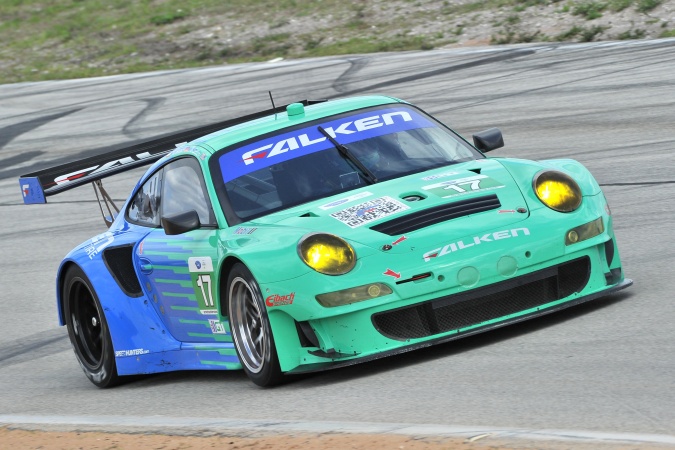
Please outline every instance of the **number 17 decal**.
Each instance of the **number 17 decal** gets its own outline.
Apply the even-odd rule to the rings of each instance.
[[[470,184],[470,190],[480,190],[480,183],[481,179],[475,179],[473,180],[468,180],[463,182],[459,182],[455,184],[450,184],[445,187],[444,190],[448,190],[451,189],[461,193],[467,192],[467,190],[459,186],[464,185]]]
[[[211,281],[211,274],[200,274],[197,279],[197,286],[201,289],[205,304],[206,307],[213,307],[214,303],[212,294]],[[204,284],[206,286],[206,290],[205,288]]]
[[[431,192],[443,198],[446,198],[458,195],[491,189],[501,188],[505,186],[498,181],[482,174],[478,174],[472,176],[451,180],[444,181],[430,185],[425,186],[421,189]]]

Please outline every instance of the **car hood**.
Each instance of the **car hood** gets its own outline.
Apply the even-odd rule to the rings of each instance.
[[[348,240],[382,251],[393,253],[404,253],[414,251],[416,246],[428,242],[473,236],[498,229],[506,229],[528,217],[528,209],[520,189],[509,172],[498,160],[482,159],[458,164],[382,182],[305,204],[257,219],[256,224],[289,227],[305,232],[324,232],[338,235]]]

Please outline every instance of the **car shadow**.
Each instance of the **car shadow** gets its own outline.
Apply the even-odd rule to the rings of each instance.
[[[215,383],[227,383],[228,387],[236,386],[238,390],[247,387],[254,388],[258,388],[250,382],[243,370],[185,370],[181,371],[137,375],[129,376],[125,376],[122,384],[115,389],[152,389],[167,386],[174,386],[184,383],[188,383],[192,385],[197,385],[202,384],[211,385]]]
[[[305,374],[289,375],[282,385],[274,388],[275,390],[296,389],[311,389],[316,387],[348,382],[360,378],[368,377],[407,367],[413,366],[483,348],[511,339],[567,322],[612,306],[632,297],[634,292],[622,291],[611,295],[549,314],[445,343],[390,356],[375,360],[330,370]],[[182,383],[199,384],[227,383],[230,388],[255,390],[262,389],[249,381],[243,370],[223,371],[196,371],[183,371],[125,377],[125,382],[121,389],[141,389],[154,388]]]
[[[630,298],[635,294],[631,292],[622,291],[590,302],[578,305],[543,316],[480,333],[453,341],[354,365],[321,372],[291,376],[289,381],[293,384],[294,388],[310,388],[320,385],[348,382],[354,379],[386,372],[429,362],[438,359],[445,358],[486,347],[511,339],[567,322],[612,306]]]

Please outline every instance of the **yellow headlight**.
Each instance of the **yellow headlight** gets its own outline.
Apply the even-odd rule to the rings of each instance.
[[[569,176],[561,172],[549,170],[540,172],[536,175],[533,182],[535,192],[538,198],[548,207],[560,212],[570,212],[575,210],[580,206],[582,199],[581,191],[577,183]]]
[[[302,260],[310,267],[318,272],[330,275],[339,275],[344,274],[352,270],[356,262],[356,256],[352,247],[345,241],[337,236],[321,233],[305,235],[300,241],[298,245],[298,252]]]

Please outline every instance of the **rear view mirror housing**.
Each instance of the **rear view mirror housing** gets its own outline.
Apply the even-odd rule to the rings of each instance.
[[[472,136],[475,147],[479,150],[485,153],[495,149],[503,147],[504,145],[503,137],[501,131],[497,128],[491,128],[477,133]]]
[[[176,235],[197,229],[201,226],[198,213],[193,210],[192,210],[170,216],[165,216],[161,218],[161,224],[164,230],[167,235]]]

